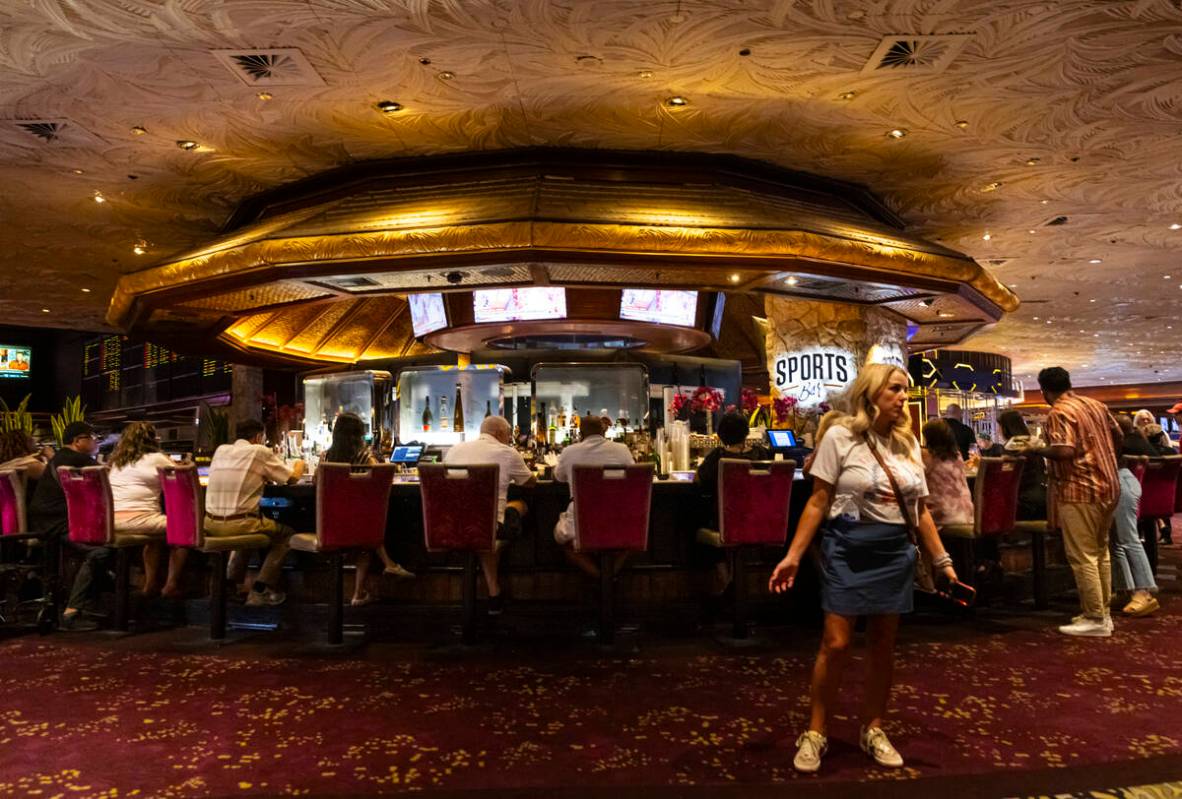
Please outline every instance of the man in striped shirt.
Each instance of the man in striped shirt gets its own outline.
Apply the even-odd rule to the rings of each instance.
[[[1102,403],[1073,393],[1068,373],[1059,366],[1041,370],[1038,378],[1045,400],[1052,406],[1046,424],[1047,446],[1039,451],[1049,462],[1051,494],[1048,504],[1049,525],[1062,531],[1067,557],[1073,571],[1083,612],[1071,624],[1059,627],[1061,633],[1080,636],[1108,637],[1113,629],[1109,608],[1111,600],[1111,570],[1108,541],[1109,532],[1120,491],[1117,457],[1122,436],[1119,426]]]

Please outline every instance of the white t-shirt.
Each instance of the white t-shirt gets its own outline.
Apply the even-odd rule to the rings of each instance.
[[[834,497],[829,514],[830,519],[840,517],[849,522],[900,524],[904,522],[887,476],[862,438],[843,425],[833,425],[821,441],[810,469],[811,475],[835,486]],[[891,470],[907,502],[913,523],[918,521],[918,500],[929,495],[918,442],[913,443],[913,460],[890,452],[888,440],[872,432],[877,450]]]
[[[565,483],[570,481],[573,467],[583,465],[626,465],[633,464],[634,460],[630,451],[626,445],[609,441],[602,436],[590,436],[582,441],[564,449],[560,455],[555,470],[555,479]],[[555,529],[555,538],[560,543],[567,543],[574,540],[574,500],[560,516]]]
[[[110,469],[109,478],[113,501],[113,512],[161,513],[160,493],[161,489],[157,468],[162,467],[171,467],[175,465],[169,457],[159,452],[145,454],[135,463],[126,466]]]
[[[499,464],[498,523],[503,523],[509,484],[524,485],[534,476],[517,450],[502,443],[489,434],[482,434],[476,439],[462,442],[451,447],[444,458],[444,463],[457,465]]]

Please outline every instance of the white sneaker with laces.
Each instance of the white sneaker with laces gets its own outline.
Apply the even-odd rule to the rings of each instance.
[[[1068,635],[1083,637],[1110,637],[1115,629],[1110,617],[1100,620],[1080,616],[1073,619],[1072,623],[1058,627],[1060,633]]]
[[[904,761],[901,755],[893,746],[884,731],[877,727],[868,728],[862,727],[860,734],[860,746],[880,766],[891,768],[898,768],[904,766]]]
[[[796,742],[798,749],[793,764],[796,770],[803,773],[814,773],[819,770],[822,757],[827,749],[827,740],[825,736],[815,731],[810,730],[801,735]]]

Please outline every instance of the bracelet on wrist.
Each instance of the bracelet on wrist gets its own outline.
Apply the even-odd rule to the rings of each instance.
[[[951,555],[945,552],[933,558],[932,562],[933,568],[943,568],[952,565],[953,561]]]

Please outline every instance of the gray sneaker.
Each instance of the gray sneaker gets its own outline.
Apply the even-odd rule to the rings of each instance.
[[[900,754],[893,746],[883,730],[877,727],[862,728],[860,735],[860,745],[863,750],[874,759],[878,765],[889,768],[898,768],[904,766],[904,761]]]
[[[1072,625],[1077,625],[1089,621],[1089,617],[1082,614],[1072,617]],[[1110,615],[1104,617],[1104,623],[1109,633],[1114,632],[1114,622],[1112,616]]]
[[[245,605],[250,607],[273,606],[281,605],[285,601],[286,597],[284,592],[269,588],[262,592],[251,590],[246,600]]]
[[[822,757],[827,750],[827,738],[818,732],[810,730],[801,735],[796,742],[798,749],[793,762],[794,768],[798,771],[804,773],[814,773],[819,770]]]

